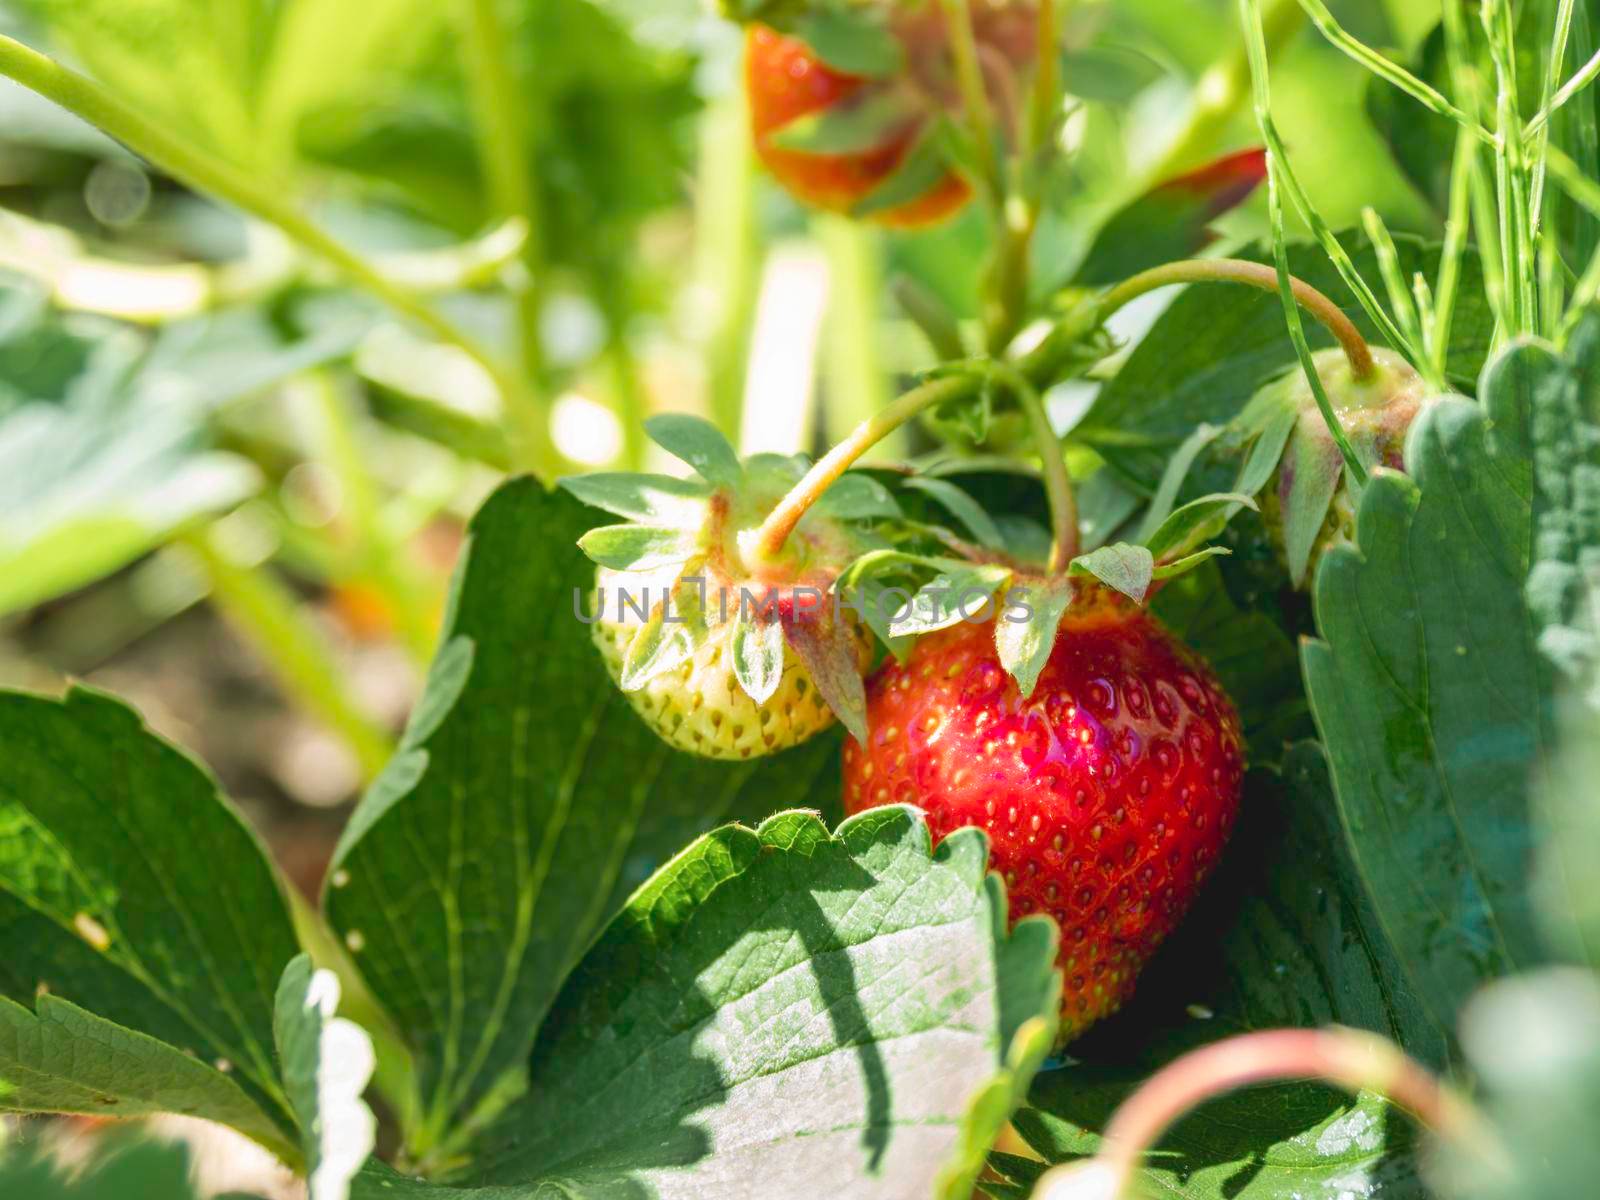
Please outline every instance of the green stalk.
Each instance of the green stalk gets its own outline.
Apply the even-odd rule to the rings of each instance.
[[[1501,254],[1511,307],[1511,333],[1531,333],[1537,326],[1537,305],[1535,276],[1536,254],[1529,206],[1532,181],[1531,170],[1522,137],[1522,122],[1517,108],[1519,88],[1515,56],[1513,18],[1508,0],[1494,0],[1483,8],[1482,18],[1496,76],[1496,122],[1501,149],[1496,161],[1496,184],[1501,226]]]
[[[1052,3],[1038,3],[1035,36],[1037,50],[1028,117],[1025,127],[1024,161],[1031,167],[1037,164],[1054,130],[1061,101],[1061,89],[1059,55],[1060,27],[1060,8],[1071,6],[1073,0],[1059,0]]]
[[[492,377],[510,409],[522,404],[523,382],[477,341],[407,289],[397,286],[364,258],[335,239],[284,198],[289,189],[272,186],[177,137],[131,108],[97,83],[13,39],[0,34],[0,75],[10,78],[102,130],[167,175],[198,192],[220,199],[275,227],[351,281],[441,340],[462,350]]]
[[[1476,142],[1464,128],[1458,131],[1453,161],[1448,211],[1434,297],[1433,315],[1428,325],[1429,351],[1436,378],[1442,379],[1446,377],[1450,337],[1464,256],[1471,230],[1470,207],[1472,181],[1478,170],[1478,150]]]
[[[217,546],[210,530],[182,537],[180,544],[195,557],[211,585],[211,596],[224,616],[254,644],[266,664],[296,701],[339,735],[356,755],[366,780],[374,779],[393,754],[393,742],[359,708],[345,687],[325,638],[299,607],[295,597],[269,570],[240,564]]]
[[[1325,390],[1307,342],[1289,267],[1279,180],[1290,182],[1299,196],[1302,211],[1314,228],[1326,232],[1325,250],[1338,266],[1341,259],[1360,286],[1357,291],[1369,313],[1383,318],[1378,322],[1399,349],[1407,344],[1378,304],[1337,241],[1300,191],[1285,160],[1283,147],[1270,114],[1270,84],[1264,43],[1256,0],[1239,0],[1241,18],[1250,52],[1257,118],[1268,144],[1268,200],[1279,292],[1292,342],[1320,412],[1358,488],[1365,485],[1368,473],[1356,454]],[[1355,371],[1356,379],[1370,378],[1371,366],[1365,372]],[[1415,366],[1418,358],[1412,354],[1411,360]]]
[[[1422,349],[1424,359],[1431,364],[1423,326],[1419,318],[1414,292],[1407,285],[1403,275],[1397,248],[1387,227],[1375,209],[1368,207],[1363,210],[1363,225],[1373,246],[1392,310],[1403,333],[1411,342]]]
[[[1132,300],[1160,288],[1179,284],[1226,283],[1242,285],[1273,293],[1280,291],[1279,274],[1273,267],[1245,260],[1223,259],[1195,259],[1166,264],[1138,274],[1109,289],[1102,298],[1098,310],[1102,322]],[[1376,369],[1370,347],[1359,330],[1337,304],[1321,292],[1298,279],[1291,277],[1289,283],[1293,304],[1311,313],[1338,341],[1349,362],[1353,377],[1359,382],[1369,380]]]
[[[1545,68],[1541,91],[1540,113],[1546,111],[1552,102],[1558,78],[1564,67],[1571,31],[1576,0],[1560,0],[1555,20],[1550,55]],[[1523,128],[1522,141],[1529,146],[1535,164],[1531,208],[1535,235],[1539,232],[1543,216],[1543,203],[1546,175],[1543,153],[1549,141],[1549,130],[1546,122],[1535,129]]]
[[[755,553],[762,560],[769,561],[778,558],[794,528],[816,500],[866,452],[920,413],[943,404],[965,398],[977,392],[981,384],[977,374],[966,373],[935,379],[912,389],[863,422],[819,460],[768,516],[759,529],[754,542]]]
[[[1358,40],[1341,26],[1322,0],[1298,0],[1313,22],[1329,42],[1368,71],[1406,93],[1433,113],[1451,120],[1488,145],[1497,145],[1497,138],[1476,120],[1427,83],[1413,75],[1398,64]]]
[[[1032,246],[1040,215],[1042,166],[1047,159],[1061,97],[1058,60],[1059,40],[1057,4],[1053,1],[1037,5],[1035,70],[1027,110],[1022,125],[1020,154],[1012,172],[1019,175],[1013,196],[1002,193],[996,211],[999,238],[989,276],[989,290],[985,314],[987,348],[992,355],[1000,354],[1017,334],[1026,319]]]
[[[696,277],[699,289],[715,307],[704,343],[709,411],[713,422],[736,443],[740,433],[749,347],[760,266],[760,247],[756,231],[753,159],[744,91],[737,86],[711,106],[701,121],[695,215]]]
[[[1268,188],[1269,215],[1272,224],[1274,251],[1280,295],[1290,336],[1319,410],[1357,487],[1365,487],[1368,476],[1365,466],[1356,454],[1322,382],[1306,338],[1300,312],[1295,300],[1289,268],[1282,206],[1275,160],[1269,155]]]
[[[1572,78],[1557,91],[1528,123],[1525,129],[1525,136],[1531,136],[1540,132],[1563,106],[1600,76],[1600,51],[1597,51]]]
[[[989,203],[997,208],[1003,203],[1005,188],[999,172],[999,162],[993,138],[993,117],[978,58],[975,35],[967,0],[938,0],[942,10],[967,126],[977,156],[983,167],[983,177],[979,182]]]
[[[877,232],[859,223],[825,213],[813,218],[813,230],[826,255],[829,269],[829,301],[824,333],[825,416],[829,437],[858,424],[884,407],[891,397],[888,375],[883,366],[879,351],[877,298],[882,292],[880,253]],[[877,447],[891,457],[904,456],[907,440],[895,433]]]
[[[1271,115],[1269,60],[1258,0],[1239,0],[1239,7],[1251,68],[1257,121],[1268,150],[1271,169],[1276,172],[1281,186],[1342,278],[1355,294],[1363,309],[1393,347],[1420,371],[1423,363],[1423,353],[1406,339],[1355,267],[1350,257],[1301,186],[1289,162],[1285,146]]]
[[[462,0],[462,53],[478,136],[480,156],[497,217],[521,219],[527,231],[521,254],[523,273],[516,290],[521,368],[526,386],[506,402],[514,447],[522,459],[552,479],[563,466],[551,437],[548,406],[540,388],[544,367],[541,324],[545,272],[542,216],[534,186],[524,114],[529,111],[529,101],[519,83],[508,53],[512,39],[500,15],[498,0]]]
[[[1046,569],[1050,577],[1064,574],[1078,553],[1080,545],[1079,518],[1074,490],[1059,441],[1037,388],[1021,373],[1008,367],[999,367],[996,374],[1010,386],[1028,419],[1031,433],[1041,460],[1041,468],[1051,519],[1052,541]]]

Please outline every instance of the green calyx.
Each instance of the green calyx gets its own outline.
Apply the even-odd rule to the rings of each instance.
[[[1342,453],[1318,406],[1306,375],[1297,369],[1263,387],[1239,416],[1232,432],[1239,443],[1250,447],[1235,491],[1260,496],[1263,516],[1282,554],[1294,586],[1304,588],[1327,546],[1348,537],[1354,525],[1355,498]],[[1399,354],[1374,348],[1375,369],[1368,379],[1355,380],[1344,352],[1335,349],[1315,354],[1313,361],[1338,421],[1362,465],[1369,471],[1379,468],[1405,471],[1405,441],[1410,428],[1423,408],[1441,398]]]
[[[1176,484],[1159,492],[1135,541],[1102,545],[1073,557],[1063,573],[1050,573],[1041,562],[1021,560],[1012,549],[952,544],[959,554],[917,554],[901,549],[880,549],[861,556],[841,577],[840,584],[861,601],[865,621],[892,653],[904,660],[914,638],[967,621],[993,621],[998,659],[1025,698],[1032,693],[1066,613],[1119,596],[1120,602],[1143,604],[1158,587],[1228,550],[1209,544],[1241,509],[1257,507],[1251,496],[1233,493],[1212,494],[1175,507]]]
[[[695,470],[696,478],[634,473],[603,473],[564,479],[561,485],[582,502],[624,518],[623,523],[593,527],[578,543],[598,567],[591,630],[620,688],[662,736],[687,750],[719,757],[748,757],[802,741],[838,716],[858,736],[864,736],[864,702],[860,677],[867,663],[867,640],[854,622],[834,616],[833,584],[849,561],[886,544],[877,528],[900,520],[901,512],[890,491],[867,474],[845,473],[809,508],[777,555],[762,559],[752,551],[760,523],[804,476],[810,462],[803,457],[760,453],[742,461],[719,431],[701,418],[673,414],[646,422],[650,438]]]

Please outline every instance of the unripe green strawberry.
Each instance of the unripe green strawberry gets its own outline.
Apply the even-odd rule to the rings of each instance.
[[[599,566],[586,620],[610,674],[641,718],[666,742],[690,753],[735,760],[774,753],[807,740],[839,718],[858,735],[864,734],[863,674],[871,663],[872,640],[849,609],[835,602],[833,585],[849,562],[879,544],[870,534],[869,521],[900,516],[888,491],[864,476],[845,475],[804,514],[775,559],[756,556],[749,543],[758,527],[807,470],[804,459],[762,454],[742,463],[716,429],[696,418],[671,416],[645,423],[651,436],[698,471],[700,480],[641,474],[599,474],[562,481],[581,500],[629,519],[629,523],[592,528],[578,543]]]
[[[618,620],[620,594],[664,596],[676,581],[677,570],[650,578],[600,567],[597,572],[594,613],[605,614],[591,625],[592,636],[613,680],[621,686],[631,706],[663,740],[686,752],[719,759],[744,759],[774,753],[805,741],[835,723],[835,715],[803,662],[779,631],[773,637],[779,674],[770,696],[758,701],[742,686],[735,668],[736,652],[733,640],[742,627],[737,612],[739,585],[729,578],[728,618],[722,621],[714,589],[703,629],[693,637],[681,662],[633,687],[624,684],[629,652],[651,624],[625,605]],[[871,663],[871,642],[866,632],[852,622],[847,626],[857,674],[864,674]],[[783,617],[775,611],[770,619],[775,630],[783,629]],[[829,620],[827,613],[803,614],[801,620]],[[649,611],[653,617],[662,605],[658,600]],[[747,636],[761,637],[760,628]]]
[[[936,839],[973,824],[989,833],[992,866],[1006,878],[1012,920],[1040,911],[1052,915],[1061,930],[1060,964],[1064,976],[1063,1041],[1122,1005],[1143,965],[1184,914],[1219,855],[1239,808],[1244,749],[1236,710],[1207,666],[1145,610],[1095,583],[1083,583],[1062,619],[1037,683],[1026,698],[999,662],[993,624],[959,623],[922,638],[907,662],[887,664],[868,684],[869,738],[864,746],[849,741],[844,749],[844,800],[848,813],[887,803],[912,803],[924,809]]]
[[[1344,478],[1347,464],[1319,409],[1306,375],[1298,367],[1263,388],[1241,415],[1238,425],[1245,437],[1259,439],[1257,450],[1272,458],[1273,470],[1260,491],[1262,516],[1297,588],[1313,577],[1326,548],[1354,536],[1355,501]],[[1370,381],[1356,382],[1343,350],[1325,350],[1313,356],[1322,384],[1358,459],[1368,470],[1381,466],[1403,471],[1406,436],[1420,411],[1441,397],[1404,358],[1390,350],[1372,348],[1377,370]]]

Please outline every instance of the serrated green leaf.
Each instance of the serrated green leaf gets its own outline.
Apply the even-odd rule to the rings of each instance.
[[[977,830],[958,831],[930,855],[927,827],[914,811],[891,806],[851,819],[832,836],[813,814],[785,813],[754,829],[727,827],[693,844],[636,894],[575,971],[533,1053],[529,1095],[507,1114],[471,1183],[497,1185],[505,1197],[533,1195],[541,1179],[584,1194],[688,1196],[743,1192],[757,1174],[774,1200],[827,1195],[894,1198],[929,1194],[938,1179],[949,1184],[971,1172],[973,1147],[1009,1114],[995,1087],[1019,1089],[1055,1016],[1054,939],[1047,923],[1031,922],[1007,939],[1003,889],[984,877],[986,845]]]
[[[1030,697],[1055,645],[1060,619],[1072,601],[1073,587],[1066,579],[1049,580],[1043,588],[1028,588],[1025,599],[1028,612],[1024,620],[1020,611],[1013,611],[1013,605],[1023,602],[1016,588],[1006,594],[1006,610],[995,623],[995,642],[1000,663],[1016,682],[1019,692],[1024,699]]]
[[[503,484],[473,520],[438,661],[417,710],[429,718],[410,727],[387,780],[380,780],[357,809],[336,855],[324,904],[330,922],[347,944],[359,946],[356,964],[414,1056],[423,1110],[435,1136],[445,1136],[522,1063],[567,971],[628,894],[685,842],[722,820],[759,818],[781,806],[835,807],[838,737],[825,735],[801,749],[749,764],[721,764],[676,753],[643,725],[611,682],[572,605],[590,592],[594,569],[574,545],[593,517],[572,498],[525,479]],[[440,829],[459,830],[455,849],[440,851]],[[399,897],[405,897],[406,920],[392,920]]]
[[[905,480],[903,486],[929,495],[960,521],[980,544],[991,549],[1004,549],[1005,541],[992,517],[971,495],[945,479],[914,476]]]
[[[737,488],[743,477],[743,472],[736,453],[720,430],[704,418],[685,414],[663,414],[648,419],[644,424],[647,435],[665,450],[688,465],[714,487]]]
[[[299,1154],[282,1130],[225,1072],[154,1038],[107,1021],[53,994],[43,993],[31,1009],[0,995],[0,1111],[31,1113],[69,1113],[98,1118],[125,1118],[175,1113],[216,1121],[245,1134],[283,1159],[294,1163]]]
[[[1566,351],[1572,370],[1550,373],[1533,395],[1532,421],[1536,498],[1535,558],[1527,584],[1527,601],[1539,628],[1539,647],[1574,690],[1586,694],[1589,707],[1600,709],[1600,563],[1600,393],[1593,381],[1600,364],[1600,311],[1591,311],[1575,326]]]
[[[1254,1028],[1340,1024],[1381,1033],[1434,1067],[1447,1057],[1447,1028],[1433,1022],[1408,984],[1344,845],[1322,755],[1309,742],[1290,751],[1280,778],[1253,771],[1235,837],[1196,908],[1145,972],[1126,1012],[1069,1046],[1069,1065],[1040,1074],[1013,1125],[1033,1149],[1053,1164],[1094,1153],[1111,1113],[1154,1069],[1189,1049]],[[1297,1083],[1255,1088],[1215,1099],[1188,1115],[1164,1136],[1140,1173],[1143,1191],[1177,1200],[1302,1200],[1306,1196],[1381,1195],[1401,1200],[1426,1198],[1415,1155],[1416,1132],[1410,1117],[1369,1091],[1354,1097],[1319,1085]]]
[[[578,540],[579,547],[596,564],[617,570],[642,572],[686,562],[695,552],[694,531],[629,524],[598,527],[587,531]]]
[[[905,62],[904,49],[887,24],[884,13],[869,6],[834,4],[823,4],[810,9],[796,22],[795,32],[825,64],[839,72],[871,78],[881,78],[894,75],[903,69]]]
[[[292,959],[281,979],[275,1003],[274,1029],[286,1091],[303,1132],[307,1200],[349,1200],[351,1181],[375,1146],[377,1119],[361,1098],[374,1072],[375,1056],[371,1040],[362,1028],[337,1016],[341,988],[334,972],[315,969],[308,954]]]
[[[1407,462],[1413,477],[1377,471],[1361,495],[1356,546],[1335,546],[1325,557],[1314,586],[1317,623],[1323,639],[1303,646],[1307,685],[1317,723],[1329,750],[1339,803],[1359,863],[1410,978],[1439,1021],[1447,1023],[1480,982],[1542,960],[1529,888],[1531,764],[1544,760],[1551,738],[1552,674],[1540,658],[1522,592],[1533,554],[1532,407],[1541,387],[1567,367],[1549,348],[1532,343],[1513,346],[1484,373],[1482,403],[1444,399],[1424,410],[1410,433]]]
[[[1151,551],[1147,547],[1117,543],[1096,549],[1073,560],[1071,567],[1073,572],[1092,576],[1138,603],[1143,601],[1153,579],[1155,562]]]
[[[784,640],[782,626],[777,620],[761,620],[740,610],[731,642],[735,677],[746,693],[759,704],[766,702],[776,690],[782,677],[784,662]]]
[[[185,755],[148,732],[130,709],[102,694],[75,687],[62,700],[0,692],[0,697],[0,897],[0,995],[30,1007],[43,990],[106,1021],[211,1062],[226,1061],[238,1086],[268,1117],[289,1129],[272,1053],[272,994],[278,969],[297,951],[295,937],[277,879],[254,836],[219,793],[215,781]]]
[[[908,89],[892,87],[862,89],[851,99],[802,116],[775,130],[769,137],[770,144],[782,150],[822,155],[860,154],[876,150],[903,134],[907,122],[916,120],[926,104]]]
[[[660,475],[625,473],[599,473],[561,479],[560,485],[583,503],[642,524],[673,527],[699,524],[697,517],[704,512],[704,502],[711,490],[701,482]]]
[[[1198,546],[1221,533],[1233,516],[1243,509],[1255,510],[1257,506],[1252,496],[1241,493],[1218,493],[1193,500],[1172,512],[1149,538],[1146,544],[1154,557],[1165,564],[1188,555]]]

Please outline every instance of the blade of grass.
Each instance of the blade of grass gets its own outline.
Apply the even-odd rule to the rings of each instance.
[[[1356,268],[1348,253],[1303,190],[1289,162],[1284,144],[1270,112],[1270,78],[1267,51],[1258,0],[1240,0],[1239,7],[1253,78],[1253,92],[1257,121],[1268,149],[1270,162],[1282,188],[1364,310],[1390,345],[1421,371],[1423,360],[1420,351],[1405,337]]]
[[[1478,166],[1479,151],[1476,141],[1464,130],[1459,130],[1457,136],[1452,168],[1449,204],[1435,289],[1432,319],[1427,322],[1429,353],[1436,378],[1443,379],[1446,372],[1449,344],[1464,255],[1471,232],[1471,188]]]
[[[1301,5],[1317,28],[1331,44],[1372,73],[1410,96],[1432,112],[1454,122],[1488,144],[1495,145],[1496,137],[1475,119],[1453,103],[1436,89],[1356,38],[1342,27],[1322,0],[1300,0]]]
[[[1540,109],[1541,113],[1551,104],[1558,78],[1563,70],[1572,28],[1575,0],[1560,0],[1555,16],[1551,49],[1544,71]],[[1536,129],[1524,129],[1521,136],[1524,143],[1528,145],[1534,162],[1533,185],[1531,204],[1534,232],[1538,233],[1542,223],[1546,173],[1542,149],[1548,144],[1550,131],[1547,122]]]
[[[1554,115],[1575,96],[1600,77],[1600,51],[1597,51],[1574,75],[1567,83],[1562,86],[1527,124],[1524,134],[1530,136],[1539,132],[1547,125]]]
[[[1426,345],[1413,294],[1406,284],[1395,244],[1388,229],[1375,209],[1367,206],[1362,213],[1363,225],[1372,243],[1394,316],[1404,335],[1420,348],[1426,359]]]

